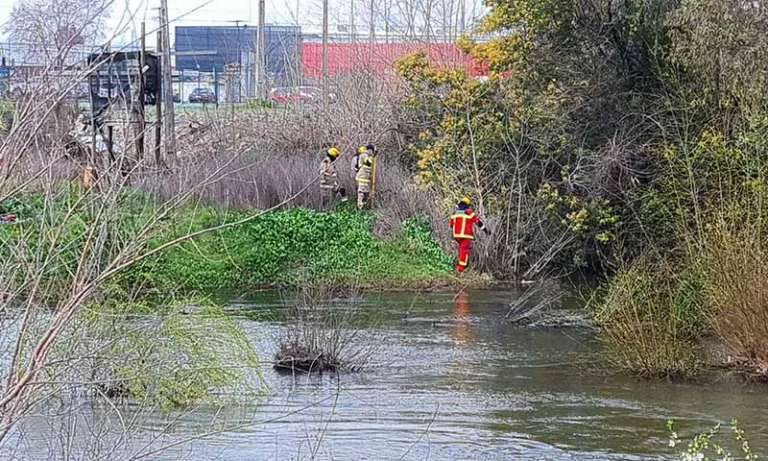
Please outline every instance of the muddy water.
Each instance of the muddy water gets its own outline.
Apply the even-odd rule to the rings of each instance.
[[[365,299],[362,307],[379,315],[377,330],[366,332],[364,340],[378,347],[377,368],[362,374],[334,376],[279,375],[265,364],[264,375],[270,394],[252,408],[200,409],[176,417],[172,423],[159,413],[144,414],[141,432],[148,442],[145,452],[219,428],[210,424],[211,419],[243,425],[151,455],[147,459],[235,460],[284,460],[303,459],[366,460],[619,460],[672,459],[664,421],[674,417],[683,436],[738,417],[756,447],[768,449],[768,387],[748,387],[730,378],[707,384],[649,382],[610,374],[598,365],[599,348],[589,332],[574,330],[530,330],[513,327],[502,321],[514,293],[482,292],[454,299],[453,294],[389,294]],[[281,306],[276,297],[262,296],[255,302],[233,305],[232,310],[242,314],[242,323],[264,358],[271,358],[281,326]]]

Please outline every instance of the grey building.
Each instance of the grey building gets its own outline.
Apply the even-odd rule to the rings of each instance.
[[[175,37],[176,63],[176,70],[198,70],[204,72],[222,72],[227,64],[239,63],[245,66],[254,59],[247,57],[255,52],[257,35],[257,27],[246,25],[236,26],[176,26]],[[266,73],[272,78],[290,75],[300,68],[301,29],[297,26],[280,26],[266,25],[265,30],[265,51]],[[203,52],[215,52],[215,54],[205,54],[195,55],[194,51]]]

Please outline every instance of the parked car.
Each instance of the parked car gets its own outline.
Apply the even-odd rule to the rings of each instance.
[[[209,88],[196,88],[189,94],[189,103],[211,103],[216,102],[216,96],[213,90]]]
[[[303,103],[321,103],[323,99],[323,89],[311,86],[298,86],[296,87],[282,87],[274,88],[268,93],[268,101],[278,104],[284,104],[300,102]],[[337,98],[334,93],[329,92],[329,102],[336,102]]]
[[[177,103],[181,103],[181,97],[178,91],[175,91],[173,95],[173,102]]]
[[[272,88],[269,93],[267,99],[271,102],[277,104],[286,104],[293,101],[293,92],[291,88],[279,87],[281,88]]]

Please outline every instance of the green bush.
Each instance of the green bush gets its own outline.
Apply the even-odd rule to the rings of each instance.
[[[102,265],[114,260],[117,256],[136,236],[156,207],[156,203],[138,191],[126,190],[113,199],[97,194],[90,194],[74,183],[66,185],[51,193],[46,194],[39,191],[25,191],[17,196],[4,202],[1,207],[3,212],[11,212],[18,215],[19,221],[12,225],[0,226],[0,258],[12,265],[6,273],[6,290],[23,295],[27,289],[33,289],[42,305],[54,305],[63,293],[72,289],[66,285],[73,282],[72,274],[76,273],[81,260],[88,260]],[[39,265],[35,271],[30,271],[25,263],[33,260]],[[30,287],[30,280],[40,275],[39,285],[37,289]],[[101,223],[98,229],[92,229],[91,224],[97,220]]]
[[[310,281],[348,282],[395,286],[412,282],[423,282],[452,275],[451,259],[433,238],[428,219],[413,218],[403,223],[401,231],[382,239],[373,238],[373,215],[342,207],[332,212],[319,212],[304,208],[295,208],[268,213],[239,225],[203,235],[170,248],[129,268],[116,276],[116,283],[124,287],[138,287],[159,292],[175,292],[181,289],[210,293],[218,290],[272,284],[289,285]],[[113,202],[105,203],[98,194],[90,195],[73,183],[49,197],[39,193],[29,193],[1,204],[4,211],[19,213],[21,220],[17,225],[0,227],[0,255],[7,259],[52,258],[54,262],[45,266],[44,282],[50,289],[42,290],[52,298],[43,301],[47,304],[54,302],[56,293],[67,292],[68,275],[75,272],[83,251],[87,248],[89,223],[106,208],[109,214],[103,247],[99,256],[105,263],[113,260],[125,246],[134,242],[152,249],[192,232],[242,220],[252,215],[197,204],[173,211],[156,223],[153,218],[160,205],[139,191],[127,190]],[[135,240],[149,222],[152,226],[147,242]]]

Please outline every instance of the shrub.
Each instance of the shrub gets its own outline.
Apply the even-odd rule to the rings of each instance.
[[[380,283],[382,278],[390,278],[394,282],[427,277],[451,275],[451,260],[431,236],[428,220],[421,218],[406,221],[400,232],[379,240],[372,237],[373,215],[341,207],[333,212],[319,212],[304,208],[295,208],[270,213],[248,223],[191,241],[169,250],[141,267],[140,275],[156,286],[181,284],[189,288],[205,291],[275,283],[286,285],[312,280],[335,281],[341,283],[360,281]],[[197,226],[206,221],[205,215],[212,212],[203,210],[201,217],[195,220]],[[224,220],[236,220],[243,216],[234,214]],[[187,228],[168,231],[175,232],[187,231]]]
[[[352,302],[333,302],[333,291],[329,286],[306,284],[296,289],[287,300],[290,305],[286,321],[286,329],[277,346],[275,357],[275,367],[279,369],[313,372],[336,371],[360,371],[370,364],[381,343],[365,336],[367,332],[373,330],[374,319],[353,302],[357,297],[352,289],[345,294]]]
[[[757,228],[741,227],[737,229],[719,229],[715,235],[710,238],[709,250],[712,260],[708,266],[711,274],[712,284],[710,300],[714,314],[714,324],[718,335],[733,357],[728,364],[737,368],[746,374],[759,380],[768,380],[768,285],[765,278],[768,273],[768,253],[765,248],[764,239]]]
[[[249,399],[263,391],[263,382],[256,353],[240,326],[219,307],[206,300],[192,300],[188,302],[174,302],[166,307],[143,303],[123,303],[112,299],[91,305],[81,326],[88,334],[86,338],[79,338],[78,346],[102,351],[92,362],[91,376],[106,397],[129,397],[143,404],[157,405],[163,408],[179,407],[195,404],[216,404],[228,399]]]
[[[684,376],[693,374],[699,369],[701,340],[708,326],[705,305],[705,280],[694,271],[678,271],[678,267],[672,263],[641,258],[635,263],[620,271],[609,283],[603,300],[598,308],[596,319],[600,327],[600,338],[605,346],[608,360],[618,367],[648,378]]]

